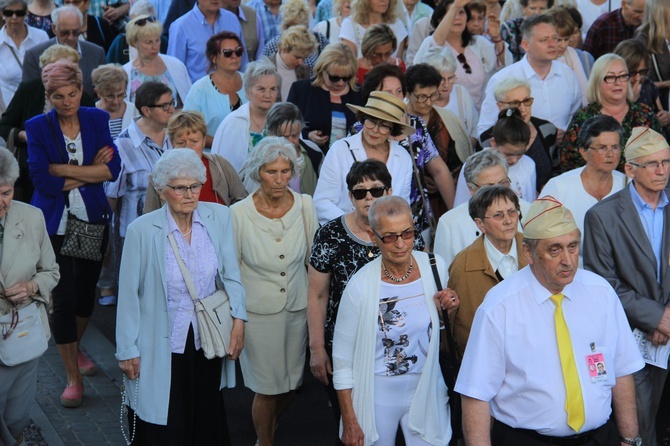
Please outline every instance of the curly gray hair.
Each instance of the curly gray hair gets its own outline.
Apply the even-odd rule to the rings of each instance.
[[[298,159],[295,147],[283,137],[269,136],[262,139],[254,148],[251,152],[247,160],[242,167],[242,176],[246,176],[257,183],[260,183],[260,171],[262,167],[277,160],[280,156],[289,161],[291,165],[291,177],[298,175]]]
[[[153,170],[152,175],[157,190],[161,191],[166,188],[169,182],[176,179],[185,178],[193,178],[204,184],[206,181],[206,169],[200,158],[196,152],[190,149],[172,149],[165,152],[156,163]]]
[[[19,176],[19,166],[17,161],[12,152],[5,148],[4,145],[0,145],[0,187],[2,187],[14,185]]]

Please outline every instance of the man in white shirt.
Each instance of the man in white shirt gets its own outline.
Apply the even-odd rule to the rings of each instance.
[[[563,444],[606,445],[623,444],[640,445],[636,412],[635,387],[632,374],[645,366],[614,288],[598,275],[578,268],[580,234],[571,212],[550,196],[534,201],[524,220],[523,255],[529,265],[491,289],[476,313],[455,389],[462,397],[464,435],[467,444],[501,446]],[[599,373],[597,363],[602,363],[603,372]]]
[[[557,140],[561,141],[565,130],[568,126],[575,112],[581,107],[582,99],[578,79],[572,70],[565,64],[554,61],[557,57],[557,32],[552,19],[544,14],[526,18],[521,27],[523,38],[521,45],[527,54],[520,61],[504,68],[491,77],[487,85],[477,128],[480,135],[494,125],[497,120],[498,110],[494,96],[494,89],[498,82],[509,77],[527,79],[531,86],[531,93],[534,99],[533,108],[533,116],[550,121],[558,130]]]

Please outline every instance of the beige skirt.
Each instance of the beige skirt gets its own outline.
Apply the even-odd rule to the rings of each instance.
[[[306,356],[307,338],[307,309],[293,312],[284,310],[276,314],[264,315],[248,312],[248,321],[245,327],[245,334],[244,347],[240,356],[240,364],[244,378],[245,386],[257,393],[265,395],[277,395],[294,390],[301,385]]]

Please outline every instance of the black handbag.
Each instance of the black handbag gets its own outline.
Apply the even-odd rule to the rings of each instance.
[[[458,439],[463,439],[461,398],[459,393],[454,390],[460,366],[460,362],[456,355],[456,343],[452,333],[448,315],[446,310],[442,309],[442,318],[444,325],[444,330],[440,330],[440,337],[439,364],[443,378],[448,389],[449,403],[451,411],[451,417],[452,437],[449,445],[456,446]],[[443,289],[437,269],[435,255],[429,252],[429,259],[438,292]]]

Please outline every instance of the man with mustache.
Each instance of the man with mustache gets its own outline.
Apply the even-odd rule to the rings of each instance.
[[[625,172],[631,181],[627,187],[596,205],[587,212],[585,219],[584,252],[584,266],[608,280],[617,292],[632,328],[642,330],[654,345],[666,345],[670,336],[670,271],[669,267],[670,241],[667,234],[670,229],[670,208],[666,191],[670,170],[670,148],[663,135],[644,127],[635,127],[624,151],[626,161]],[[648,364],[634,375],[639,427],[645,445],[657,446],[655,422],[668,370]]]
[[[523,221],[524,230],[523,253],[528,265],[490,290],[476,313],[455,390],[462,394],[464,436],[468,445],[507,446],[640,444],[635,406],[635,388],[632,374],[644,366],[621,304],[614,290],[604,279],[589,271],[578,269],[580,232],[570,211],[552,197],[544,197],[533,202]],[[608,374],[599,376],[597,363],[602,363]]]

